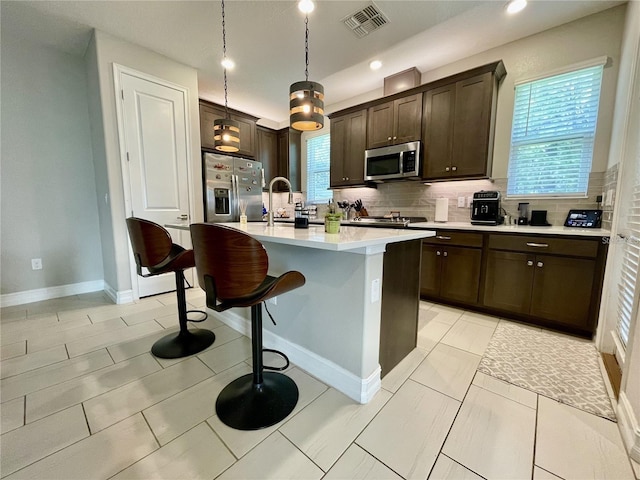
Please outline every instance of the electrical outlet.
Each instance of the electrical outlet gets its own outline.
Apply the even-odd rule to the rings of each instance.
[[[38,258],[33,258],[35,259],[31,259],[32,269],[33,270],[41,270],[42,268],[42,259]]]
[[[268,301],[270,304],[277,305],[277,296],[275,297],[271,297],[273,298],[268,299]]]
[[[464,208],[465,206],[465,197],[458,197],[458,208]]]
[[[374,279],[371,283],[371,303],[374,303],[380,300],[380,279]]]

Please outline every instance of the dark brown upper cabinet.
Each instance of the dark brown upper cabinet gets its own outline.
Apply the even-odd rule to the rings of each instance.
[[[276,131],[265,127],[257,126],[257,151],[256,160],[261,162],[263,168],[265,181],[267,186],[271,179],[277,175],[278,169],[278,136]]]
[[[229,109],[230,113],[230,118],[238,122],[240,130],[240,150],[235,155],[253,158],[256,158],[256,124],[257,118],[234,110]],[[223,106],[200,100],[200,121],[201,143],[202,149],[214,151],[215,150],[213,124],[216,119],[225,118],[225,110]]]
[[[421,135],[422,105],[422,93],[418,93],[373,106],[368,109],[367,148],[376,148],[419,140]]]
[[[293,191],[301,191],[301,132],[290,128],[285,128],[277,132],[278,152],[278,168],[275,176],[282,176],[287,178],[291,182]],[[288,191],[288,188],[284,182],[277,182],[274,186],[273,191]],[[269,183],[267,179],[267,188]]]
[[[424,95],[423,141],[423,178],[428,180],[489,177],[493,152],[493,143],[498,82],[494,72],[486,72],[470,78],[464,79],[426,91]]]
[[[364,109],[356,112],[331,118],[330,135],[331,148],[330,155],[330,188],[337,188],[349,186],[364,186],[364,153],[366,146],[367,110]]]

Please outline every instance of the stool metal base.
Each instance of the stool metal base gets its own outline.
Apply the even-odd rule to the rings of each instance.
[[[212,345],[215,339],[215,334],[208,330],[198,329],[182,331],[176,333],[172,333],[160,339],[154,343],[151,349],[151,353],[157,357],[170,359],[186,357],[200,352]]]
[[[241,430],[256,430],[274,425],[288,416],[296,406],[299,395],[297,386],[294,381],[285,375],[273,372],[264,372],[262,384],[254,384],[254,374],[248,374],[238,378],[226,386],[219,395],[216,402],[216,411],[219,418],[223,423],[233,428]]]

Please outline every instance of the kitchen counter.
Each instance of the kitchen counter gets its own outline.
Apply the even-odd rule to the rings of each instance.
[[[602,228],[573,228],[561,226],[548,226],[510,225],[499,225],[495,226],[487,225],[473,225],[469,222],[447,222],[443,223],[437,222],[421,222],[417,223],[412,223],[407,226],[407,229],[414,229],[418,230],[423,229],[431,230],[436,229],[443,230],[441,229],[478,231],[517,234],[530,234],[562,235],[592,237],[606,237],[610,235],[610,231]]]
[[[276,303],[269,301],[267,305],[277,324],[263,323],[264,347],[284,351],[294,364],[360,403],[368,403],[381,387],[381,377],[415,347],[418,317],[421,240],[435,235],[434,231],[422,230],[366,228],[342,226],[340,234],[326,234],[322,225],[313,225],[306,229],[297,229],[287,222],[270,227],[260,222],[251,222],[246,225],[235,223],[223,224],[246,232],[264,244],[269,257],[269,274],[276,276],[291,270],[298,270],[307,278],[304,286],[278,297]],[[242,333],[250,335],[249,310],[236,308],[220,313],[209,310],[209,314]],[[189,229],[188,223],[165,225],[170,228]]]

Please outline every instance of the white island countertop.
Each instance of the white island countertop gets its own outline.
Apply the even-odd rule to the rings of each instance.
[[[386,244],[420,239],[435,236],[435,231],[421,229],[415,230],[403,229],[369,228],[342,226],[339,234],[329,234],[324,232],[324,225],[309,225],[307,229],[295,228],[291,223],[279,223],[270,227],[261,222],[250,222],[245,225],[238,223],[220,223],[224,225],[243,231],[260,241],[333,251],[347,251],[373,247],[382,247]],[[190,227],[188,223],[165,224],[165,227],[186,230]]]
[[[599,228],[576,228],[560,226],[545,226],[513,225],[499,225],[495,226],[489,225],[473,225],[469,222],[417,222],[408,225],[407,229],[442,229],[477,231],[503,233],[541,235],[539,234],[578,236],[593,237],[603,237],[610,236],[610,230]]]

